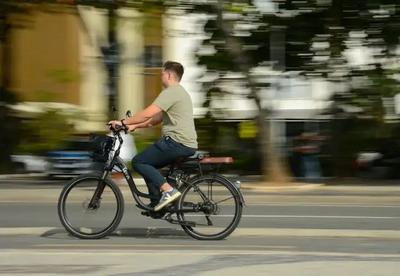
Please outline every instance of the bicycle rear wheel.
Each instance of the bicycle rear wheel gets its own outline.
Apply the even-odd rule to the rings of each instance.
[[[63,225],[68,232],[77,237],[85,239],[99,239],[113,232],[118,226],[122,218],[124,209],[124,204],[123,197],[119,188],[115,183],[108,179],[103,182],[105,186],[100,198],[93,207],[89,205],[102,177],[95,175],[84,175],[74,179],[64,187],[60,195],[58,203],[58,212],[60,220]]]
[[[182,227],[185,232],[196,239],[205,240],[216,240],[223,239],[232,233],[236,228],[240,222],[242,211],[242,204],[239,195],[231,182],[210,176],[201,177],[195,180],[184,189],[178,203],[178,210],[182,210],[177,213],[178,219],[183,223]]]

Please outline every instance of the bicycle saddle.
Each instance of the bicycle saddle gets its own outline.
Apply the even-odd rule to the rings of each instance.
[[[201,160],[202,160],[204,157],[209,156],[209,152],[205,151],[196,151],[193,155],[186,158],[184,158],[184,161]]]

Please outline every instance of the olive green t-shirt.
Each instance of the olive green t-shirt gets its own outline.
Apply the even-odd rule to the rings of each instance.
[[[163,119],[162,134],[165,136],[169,136],[174,140],[186,146],[197,149],[198,145],[193,115],[193,107],[190,95],[186,91],[180,84],[171,86],[163,90],[153,103],[163,110]]]

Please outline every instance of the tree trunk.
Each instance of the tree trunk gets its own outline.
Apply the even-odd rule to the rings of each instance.
[[[287,165],[282,156],[280,152],[280,146],[275,140],[276,135],[273,129],[274,129],[272,121],[268,117],[268,111],[264,109],[261,109],[258,116],[257,120],[259,131],[259,143],[262,154],[262,167],[263,179],[262,183],[266,185],[284,185],[289,183],[293,180],[289,172]]]
[[[280,153],[276,148],[280,146],[275,143],[273,128],[273,126],[270,119],[266,120],[269,116],[268,112],[261,104],[261,100],[258,95],[257,83],[253,78],[250,72],[251,67],[250,60],[242,50],[242,46],[239,41],[230,34],[230,30],[228,24],[223,18],[223,1],[219,0],[217,8],[217,25],[224,34],[226,41],[227,49],[235,62],[237,67],[245,75],[251,91],[250,95],[255,101],[259,111],[257,121],[259,132],[259,147],[262,153],[262,163],[263,183],[267,185],[271,184],[284,185],[291,181],[291,177],[288,169]]]

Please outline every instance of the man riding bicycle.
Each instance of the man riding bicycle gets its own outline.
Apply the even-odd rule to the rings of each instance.
[[[156,142],[134,157],[132,161],[133,167],[144,179],[149,190],[149,194],[153,196],[150,205],[156,211],[160,210],[170,203],[177,199],[181,194],[178,190],[172,187],[161,174],[158,169],[175,162],[179,158],[189,157],[195,153],[198,147],[197,138],[193,116],[193,106],[190,96],[179,83],[185,70],[179,62],[168,61],[164,64],[161,78],[164,89],[151,105],[129,118],[109,122],[115,129],[115,125],[126,126],[131,132],[138,128],[145,128],[162,123],[162,137]]]

